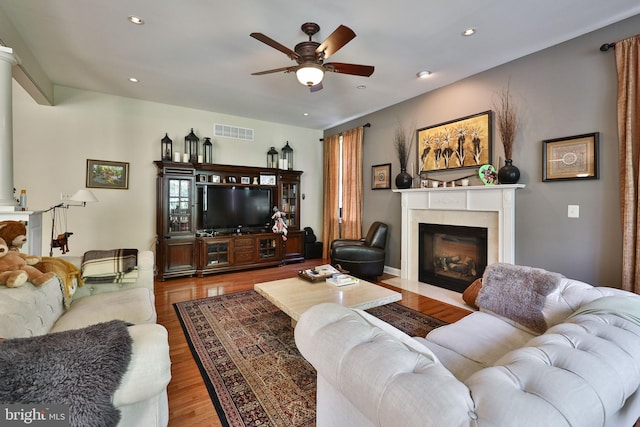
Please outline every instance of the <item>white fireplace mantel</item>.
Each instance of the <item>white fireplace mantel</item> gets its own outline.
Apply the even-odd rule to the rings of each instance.
[[[514,263],[515,259],[515,191],[526,186],[520,183],[510,185],[441,187],[435,188],[414,188],[402,190],[392,190],[401,194],[402,219],[401,236],[401,279],[418,280],[418,243],[416,233],[413,232],[425,211],[445,211],[447,217],[455,217],[457,212],[466,212],[465,218],[475,212],[481,215],[489,213],[497,217],[497,235],[495,239],[497,246],[494,250],[495,256],[489,257],[491,261]]]

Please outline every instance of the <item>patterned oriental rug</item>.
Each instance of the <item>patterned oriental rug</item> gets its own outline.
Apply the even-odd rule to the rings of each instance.
[[[290,317],[254,291],[242,292],[178,303],[174,305],[191,349],[223,426],[235,427],[254,426],[269,426],[278,427],[315,425],[316,372],[296,349]],[[447,323],[395,303],[374,308],[367,311],[412,336],[425,336],[429,331]]]

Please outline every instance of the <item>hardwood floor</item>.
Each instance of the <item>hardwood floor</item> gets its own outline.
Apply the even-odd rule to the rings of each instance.
[[[269,281],[293,277],[298,270],[309,268],[324,263],[317,259],[284,266],[212,275],[201,278],[179,278],[155,283],[156,306],[158,314],[158,322],[168,330],[172,371],[172,379],[168,387],[169,409],[169,426],[200,426],[215,427],[222,426],[214,408],[196,364],[189,348],[173,306],[175,302],[185,301],[253,289],[254,284]],[[404,296],[399,303],[450,323],[458,320],[468,314],[466,310],[443,303],[408,291],[401,290],[379,282],[378,284],[401,292]],[[378,279],[382,280],[393,276],[385,275]]]

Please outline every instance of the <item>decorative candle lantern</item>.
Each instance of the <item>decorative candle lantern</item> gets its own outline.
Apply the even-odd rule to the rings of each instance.
[[[185,154],[187,154],[190,162],[195,163],[198,161],[198,145],[199,139],[194,133],[193,128],[191,128],[191,132],[185,137]]]
[[[204,163],[213,163],[213,146],[210,137],[205,137],[205,142],[204,140],[203,147]]]
[[[285,147],[282,148],[282,155],[283,165],[282,169],[287,169],[292,170],[293,168],[293,150],[289,145],[288,141],[287,140]]]
[[[172,159],[172,141],[168,136],[168,132],[164,135],[166,136],[161,139],[161,160],[166,161],[171,161]]]
[[[277,168],[278,166],[278,151],[273,147],[271,147],[267,154],[267,167],[270,168]]]

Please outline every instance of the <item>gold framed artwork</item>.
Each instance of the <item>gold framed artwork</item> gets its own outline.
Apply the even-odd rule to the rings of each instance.
[[[492,147],[492,110],[480,113],[431,126],[417,130],[417,152],[419,172],[428,172],[476,167],[491,163]]]
[[[87,159],[86,176],[86,188],[93,188],[116,189],[128,189],[129,171],[129,163],[124,162],[106,161]]]
[[[543,182],[562,180],[598,179],[598,156],[599,132],[546,140],[543,141],[542,178]]]
[[[385,189],[391,189],[391,182],[390,178],[391,172],[391,163],[386,163],[372,166],[372,171],[371,186],[372,190]]]

